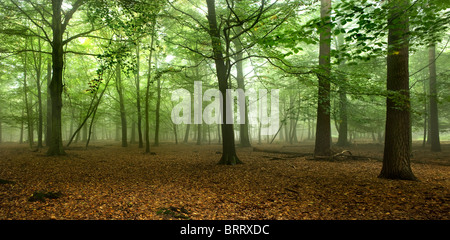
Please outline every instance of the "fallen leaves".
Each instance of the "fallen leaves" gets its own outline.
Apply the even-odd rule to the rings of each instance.
[[[355,155],[372,157],[366,160],[336,161],[316,161],[305,158],[312,148],[303,146],[298,154],[282,154],[278,145],[257,146],[261,149],[278,148],[278,153],[263,151],[254,152],[251,148],[238,148],[238,154],[244,164],[236,166],[217,165],[221,145],[204,146],[163,144],[152,149],[157,155],[147,155],[135,146],[124,148],[113,146],[99,145],[88,150],[77,148],[67,150],[68,155],[61,157],[48,157],[42,152],[23,151],[23,146],[1,147],[0,176],[2,180],[14,182],[14,184],[0,184],[0,219],[186,219],[274,219],[449,219],[450,181],[448,152],[444,152],[437,160],[428,163],[425,153],[416,157],[418,163],[413,163],[413,171],[422,181],[395,181],[376,178],[382,166],[376,159],[380,153],[378,148],[360,147],[351,150]],[[28,202],[31,194],[42,191],[63,193],[60,197],[43,201]],[[298,148],[288,147],[294,151]]]

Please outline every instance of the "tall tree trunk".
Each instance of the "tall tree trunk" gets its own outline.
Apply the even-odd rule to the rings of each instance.
[[[40,52],[42,47],[41,46],[41,41],[42,40],[38,39],[38,53],[33,52],[34,66],[36,74],[37,97],[38,99],[38,110],[37,108],[38,115],[37,130],[38,138],[37,147],[42,149],[43,145],[42,141],[43,135],[43,123],[42,102],[41,84],[42,60],[42,55]]]
[[[187,143],[189,139],[189,135],[190,129],[191,124],[187,124],[186,127],[185,135],[184,138],[183,142],[186,143]]]
[[[321,29],[320,36],[319,65],[318,80],[319,78],[318,89],[318,98],[316,134],[314,155],[321,156],[326,156],[331,154],[331,135],[330,112],[330,70],[331,66],[330,62],[331,40],[331,21],[330,17],[331,9],[331,0],[321,0],[321,18],[324,24]]]
[[[235,59],[236,63],[236,68],[237,74],[236,76],[238,89],[242,89],[245,93],[245,87],[243,69],[243,60],[242,62],[243,54],[241,41],[238,37],[233,43],[234,43],[236,50],[236,55]],[[248,115],[248,103],[247,99],[244,99],[245,104],[244,113],[245,121],[243,124],[239,124],[240,129],[239,133],[240,135],[239,140],[240,138],[240,145],[243,147],[247,147],[251,146],[250,140],[249,137],[249,133],[248,122],[249,124]],[[239,35],[242,31],[242,27],[238,27],[238,33]]]
[[[151,73],[152,69],[152,65],[153,47],[155,38],[156,20],[153,23],[151,35],[151,41],[149,58],[148,63],[148,72],[146,89],[145,100],[145,142],[146,140],[145,147],[146,145],[145,150],[146,153],[150,153],[150,133],[149,114],[150,108],[149,104],[150,98]]]
[[[2,110],[1,112],[2,108],[0,108],[0,143],[1,143],[3,139],[2,138],[2,116],[3,118],[2,114]]]
[[[437,98],[438,94],[437,93],[436,65],[435,61],[436,59],[435,52],[436,52],[435,48],[435,44],[429,45],[429,80],[430,98],[429,102],[430,106],[429,108],[430,112],[429,118],[430,124],[430,135],[431,151],[436,152],[440,152],[441,150],[439,131],[438,109]]]
[[[19,143],[22,144],[23,142],[23,138],[24,122],[24,111],[22,108],[21,115],[21,124],[19,136]]]
[[[172,123],[173,127],[175,142],[177,145],[178,143],[177,128],[177,125]]]
[[[409,0],[392,0],[390,3],[392,4],[389,10],[388,41],[387,72],[387,89],[391,94],[387,98],[385,141],[382,169],[379,178],[396,179],[413,180],[417,179],[412,172],[410,165],[410,136],[410,104],[409,81],[409,70],[408,66],[409,54],[409,50],[408,33],[409,29],[408,22],[409,19],[406,10],[409,5]]]
[[[136,122],[135,124],[134,118],[131,125],[131,133],[130,140],[130,144],[134,144],[136,141],[135,137],[136,135],[136,130],[135,132],[136,126]]]
[[[197,124],[197,132],[196,145],[201,145],[202,139],[202,124]]]
[[[63,85],[62,81],[63,77],[63,38],[62,40],[63,35],[61,10],[62,0],[52,0],[52,29],[53,33],[52,48],[52,79],[49,87],[52,104],[51,125],[51,133],[49,141],[49,148],[47,152],[48,155],[65,155],[62,142],[62,123],[61,118]]]
[[[121,64],[119,62],[116,67],[116,89],[118,93],[119,99],[120,110],[121,126],[121,135],[122,147],[126,147],[128,146],[127,137],[127,123],[125,105],[122,82],[121,74],[122,72],[121,68]]]
[[[32,116],[32,108],[30,102],[29,104],[28,95],[27,76],[28,76],[27,71],[27,54],[25,51],[24,58],[24,75],[23,84],[24,98],[26,113],[28,136],[29,147],[32,148],[33,146],[33,135]],[[26,50],[26,46],[25,44],[25,48]]]
[[[51,122],[52,116],[51,118],[52,112],[51,100],[50,91],[50,85],[52,77],[52,68],[51,63],[52,62],[48,61],[47,68],[47,89],[46,108],[46,132],[45,145],[48,147],[50,143],[51,131]]]
[[[227,105],[232,105],[230,104],[226,104],[228,97],[226,94],[226,90],[228,87],[227,78],[227,70],[225,64],[221,46],[220,37],[220,33],[217,24],[215,8],[215,0],[206,0],[208,9],[208,13],[207,18],[210,26],[209,33],[211,38],[218,82],[220,91],[223,97],[223,100],[221,104],[223,122],[221,126],[222,126],[222,156],[218,164],[233,165],[242,163],[239,159],[236,154],[235,145],[233,124],[226,121],[227,117],[227,113],[232,109],[227,109]]]
[[[154,144],[155,146],[159,146],[159,142],[160,124],[160,114],[161,96],[161,79],[158,75],[157,77],[157,97],[156,101],[155,118],[155,140]]]
[[[137,110],[138,118],[137,122],[138,134],[139,148],[143,148],[143,144],[142,125],[142,118],[141,107],[140,88],[140,49],[139,45],[140,43],[139,41],[137,42],[136,51],[137,64],[136,67],[136,93],[137,97],[136,98]]]
[[[339,95],[339,119],[338,138],[337,145],[340,146],[347,146],[348,144],[348,125],[347,102],[347,89],[345,76],[343,74],[341,75],[340,76],[340,81],[338,93]],[[343,38],[343,34],[338,35],[338,48],[341,48],[342,45],[344,40]],[[343,63],[340,65],[343,66]]]
[[[422,147],[426,147],[425,146],[427,142],[427,135],[429,130],[428,127],[428,106],[427,95],[426,80],[424,80],[423,83],[423,91],[425,95],[424,102],[424,114],[423,112],[424,118],[424,123],[423,127],[424,129],[423,136],[423,140]]]

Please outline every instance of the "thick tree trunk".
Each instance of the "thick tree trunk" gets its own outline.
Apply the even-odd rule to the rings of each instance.
[[[331,40],[331,23],[330,19],[331,5],[331,0],[321,0],[321,17],[325,24],[322,26],[320,36],[319,65],[318,80],[319,78],[318,91],[318,97],[317,118],[315,146],[314,155],[319,156],[326,156],[331,154],[331,135],[330,112],[330,62]]]
[[[49,148],[47,152],[48,155],[65,155],[62,142],[62,124],[61,120],[62,100],[63,85],[62,81],[63,75],[63,41],[62,37],[63,35],[61,11],[62,0],[52,0],[52,28],[53,32],[52,51],[52,79],[49,87],[52,104],[51,125],[51,133],[49,141]]]
[[[122,147],[126,147],[128,146],[127,137],[127,122],[125,106],[125,102],[124,98],[121,74],[122,72],[120,62],[116,67],[116,89],[118,93],[119,99],[120,110],[121,126],[121,135]]]
[[[387,89],[391,94],[387,98],[385,141],[382,169],[379,178],[397,179],[412,180],[416,179],[410,167],[410,155],[411,151],[410,140],[410,105],[409,82],[409,70],[408,65],[409,55],[408,30],[409,32],[408,22],[408,16],[404,13],[409,4],[409,0],[394,0],[389,11],[389,25],[387,66]]]
[[[227,109],[226,104],[228,98],[226,95],[226,90],[228,87],[227,78],[227,72],[222,51],[220,37],[220,33],[217,24],[215,8],[215,0],[207,0],[208,13],[207,17],[208,19],[210,30],[209,34],[211,38],[218,82],[220,91],[223,97],[223,100],[221,104],[222,116],[223,121],[222,125],[222,146],[223,150],[221,160],[220,158],[219,164],[229,165],[233,165],[242,163],[239,159],[236,154],[235,145],[233,124],[226,121],[227,117],[227,113],[232,109]]]
[[[440,152],[441,150],[440,140],[439,133],[438,107],[437,100],[437,89],[436,82],[437,84],[436,70],[436,66],[435,59],[436,61],[435,52],[435,44],[429,46],[429,80],[430,98],[429,102],[430,106],[429,109],[430,113],[429,117],[430,127],[429,132],[430,130],[430,135],[431,151],[436,152]]]

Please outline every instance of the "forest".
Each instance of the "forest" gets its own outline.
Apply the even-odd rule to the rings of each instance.
[[[160,0],[1,0],[0,9],[0,220],[361,220],[450,220],[450,1],[443,0]]]

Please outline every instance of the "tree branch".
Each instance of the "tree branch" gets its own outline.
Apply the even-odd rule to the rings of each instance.
[[[34,19],[30,16],[20,7],[19,6],[15,1],[11,0],[10,0],[19,10],[21,12],[37,27],[42,30],[45,36],[45,38],[44,39],[51,44],[52,44],[52,42],[49,37],[46,31],[45,30],[40,24],[36,23]]]
[[[64,33],[69,22],[73,15],[78,9],[81,5],[83,5],[85,0],[77,0],[72,7],[69,12],[67,12],[64,16],[64,21],[61,27],[62,29],[62,33]]]

